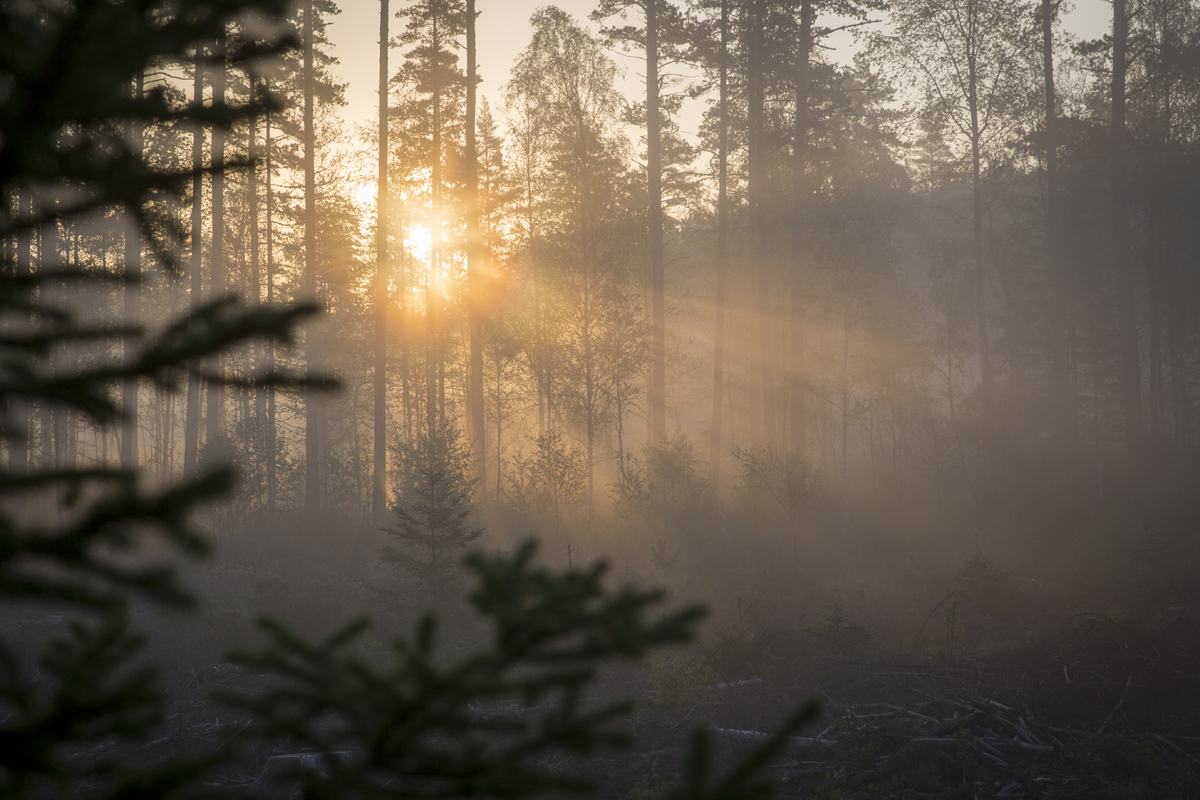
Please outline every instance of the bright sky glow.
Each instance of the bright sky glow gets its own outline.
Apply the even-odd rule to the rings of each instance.
[[[354,192],[354,202],[358,205],[364,207],[370,206],[373,207],[376,199],[376,185],[372,182],[366,182],[359,185]]]
[[[413,226],[407,230],[407,246],[418,264],[426,264],[429,258],[431,247],[431,233],[427,227]]]

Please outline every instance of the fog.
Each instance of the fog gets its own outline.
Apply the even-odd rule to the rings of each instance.
[[[1059,28],[1053,3],[857,2],[660,2],[648,21],[644,5],[602,1],[589,22],[548,6],[531,17],[533,36],[507,73],[487,74],[494,105],[476,94],[475,39],[490,37],[488,3],[475,25],[462,2],[393,3],[390,47],[365,28],[355,41],[379,54],[383,125],[350,126],[325,30],[335,4],[311,1],[290,16],[302,46],[279,59],[179,61],[138,76],[134,92],[162,91],[174,108],[265,100],[266,110],[223,127],[129,121],[124,135],[150,162],[180,171],[211,166],[177,194],[151,195],[140,232],[120,208],[56,220],[3,243],[20,275],[67,264],[99,280],[44,296],[90,325],[164,331],[185,312],[227,297],[246,308],[318,304],[291,342],[252,341],[178,371],[173,386],[142,380],[111,387],[125,422],[109,426],[50,404],[10,408],[9,423],[29,436],[4,440],[7,469],[124,467],[155,488],[231,463],[239,475],[233,493],[197,512],[215,551],[182,569],[202,602],[196,617],[137,607],[181,705],[223,675],[228,649],[256,642],[253,617],[267,612],[316,637],[361,613],[376,621],[362,652],[376,659],[428,609],[440,615],[449,652],[465,652],[485,635],[463,600],[473,583],[460,564],[470,550],[511,552],[534,537],[542,564],[579,570],[606,561],[612,582],[664,587],[673,603],[703,602],[711,611],[698,640],[674,659],[605,675],[615,685],[682,701],[644,722],[659,747],[673,746],[673,713],[690,710],[732,734],[768,730],[788,698],[824,696],[823,741],[839,718],[894,715],[941,724],[995,702],[1042,763],[976,781],[974,792],[1069,786],[1067,763],[1102,763],[1114,733],[1154,745],[1154,767],[1087,768],[1089,796],[1195,797],[1196,772],[1168,786],[1164,764],[1195,765],[1200,497],[1199,169],[1200,13],[1192,2],[1115,2],[1118,23],[1099,41],[1081,41]],[[878,747],[789,777],[799,797],[823,790],[819,772],[860,760],[849,786],[894,779]],[[66,343],[52,355],[59,372],[131,358],[137,345],[111,339]],[[73,512],[61,495],[37,498],[22,514],[60,518]],[[755,680],[745,696],[714,707],[707,686]],[[647,761],[626,763],[614,790],[635,798]],[[967,796],[943,763],[925,796]],[[698,139],[679,130],[681,107],[699,101],[705,109]],[[854,25],[853,59],[824,43],[846,24]],[[636,74],[634,95],[613,62],[624,53]],[[256,383],[266,374],[304,376],[317,383]],[[65,202],[48,192],[19,203]],[[21,626],[49,625],[39,610]]]

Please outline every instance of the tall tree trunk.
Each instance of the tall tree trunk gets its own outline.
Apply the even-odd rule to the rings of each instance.
[[[247,176],[247,196],[250,219],[249,226],[250,240],[249,244],[251,273],[250,278],[249,302],[256,306],[262,303],[261,248],[260,232],[258,161],[260,154],[258,144],[258,117],[252,117],[249,121],[248,129],[247,154],[251,162]],[[266,412],[265,405],[266,397],[263,387],[258,387],[254,390],[254,414],[260,426],[264,423]],[[257,81],[251,83],[251,94],[254,99],[260,89]],[[262,358],[255,358],[255,365],[259,370],[262,366]],[[256,355],[260,356],[265,355],[262,350],[256,350]]]
[[[764,73],[763,54],[764,0],[752,0],[748,44],[748,157],[749,167],[748,182],[749,226],[758,298],[758,337],[756,358],[750,434],[752,440],[770,439],[773,433],[770,391],[770,328],[768,311],[770,303],[766,258],[765,194],[766,168],[764,153]]]
[[[1168,360],[1171,372],[1172,418],[1172,438],[1177,448],[1185,448],[1189,447],[1187,407],[1188,403],[1186,386],[1187,378],[1185,371],[1179,332],[1180,299],[1177,293],[1168,293],[1167,301],[1167,322],[1166,327]]]
[[[1113,0],[1113,57],[1111,95],[1112,119],[1110,160],[1114,245],[1114,262],[1116,283],[1118,322],[1118,349],[1121,366],[1121,392],[1124,409],[1127,451],[1138,461],[1143,457],[1145,447],[1141,395],[1141,373],[1139,359],[1133,272],[1130,250],[1126,164],[1127,154],[1126,129],[1126,88],[1128,21],[1125,0]]]
[[[721,0],[719,75],[718,187],[717,212],[717,268],[715,296],[715,317],[712,406],[709,469],[714,492],[720,497],[722,452],[725,327],[725,315],[728,262],[728,56],[729,12],[730,0]]]
[[[56,403],[42,402],[42,468],[50,472],[61,464],[63,444],[60,421],[62,410]],[[57,220],[52,220],[47,224],[40,226],[37,233],[38,243],[38,272],[49,272],[57,267]],[[64,286],[60,281],[43,282],[41,287],[42,297],[41,306],[52,309],[61,304]],[[37,200],[39,213],[53,212],[58,200],[42,193]],[[61,371],[62,347],[57,347],[50,355],[50,372],[53,376]]]
[[[378,522],[386,518],[386,332],[388,246],[388,79],[389,19],[388,0],[380,0],[379,59],[377,215],[376,246],[376,272],[374,286],[375,336],[374,351],[374,420],[372,509],[374,519]]]
[[[481,246],[476,129],[477,66],[476,61],[476,23],[475,0],[466,0],[466,33],[467,55],[465,140],[466,226],[466,246],[468,290],[469,366],[468,407],[471,423],[472,448],[480,487],[486,487],[486,445],[483,388],[482,328],[483,308],[481,265]]]
[[[650,431],[652,444],[660,444],[666,437],[665,382],[665,276],[661,178],[662,172],[661,133],[659,98],[659,69],[657,0],[645,0],[646,36],[645,46],[646,64],[647,159],[649,231],[651,286],[651,346]]]
[[[201,172],[203,165],[203,127],[197,124],[192,135],[192,190],[190,260],[191,305],[194,310],[202,305],[202,202],[203,176]],[[187,402],[185,415],[184,470],[185,477],[194,474],[197,459],[200,416],[200,380],[197,371],[193,367],[188,374]],[[193,106],[199,109],[203,104],[203,80],[204,58],[203,48],[197,48],[194,65]]]
[[[795,85],[795,124],[793,148],[793,175],[791,308],[790,321],[791,331],[790,430],[792,450],[802,455],[805,448],[805,405],[806,393],[803,387],[804,355],[804,325],[803,274],[805,265],[804,246],[804,225],[808,200],[806,172],[807,168],[807,144],[810,83],[810,66],[814,12],[812,0],[801,0],[800,48],[797,57]]]
[[[977,66],[973,51],[968,61],[968,100],[971,134],[972,180],[973,208],[973,255],[975,275],[976,305],[979,345],[980,375],[985,412],[990,417],[992,410],[991,402],[993,379],[987,321],[986,284],[984,273],[983,212],[981,186],[982,152],[982,131],[979,119]],[[995,420],[985,419],[985,425],[991,426]]]
[[[264,120],[264,166],[266,217],[266,299],[268,306],[273,306],[275,299],[274,292],[273,225],[272,159],[271,114],[267,113]],[[271,512],[276,509],[277,497],[276,454],[277,450],[276,433],[276,388],[272,385],[267,387],[266,412],[266,455],[267,507]],[[269,374],[275,371],[275,346],[273,338],[266,341],[266,369]],[[269,94],[269,85],[265,87]]]
[[[432,156],[430,164],[430,205],[433,217],[430,221],[430,276],[425,295],[426,303],[425,312],[428,323],[425,364],[428,381],[427,390],[427,434],[432,440],[439,421],[445,422],[445,410],[439,402],[445,399],[442,367],[442,347],[437,286],[442,258],[442,87],[434,83],[432,100],[433,104]],[[438,35],[438,18],[433,18],[433,53],[439,53],[443,42]]]
[[[1066,277],[1060,243],[1058,204],[1057,155],[1058,140],[1053,45],[1053,22],[1058,9],[1058,0],[1042,0],[1041,15],[1043,41],[1044,123],[1046,173],[1046,198],[1045,203],[1046,241],[1051,290],[1050,344],[1051,348],[1051,430],[1056,452],[1063,455],[1075,448],[1075,414],[1073,392],[1070,381],[1066,348]]]
[[[13,420],[14,433],[10,446],[9,467],[17,475],[23,475],[28,471],[31,433],[30,420],[30,406],[28,400],[22,397],[14,397],[10,402],[10,410]],[[31,229],[27,227],[19,231],[16,238],[16,267],[18,277],[28,277],[32,270],[32,244],[33,238]],[[32,216],[32,187],[18,187],[16,201],[19,217],[27,222]],[[28,313],[21,315],[21,325],[17,333],[29,335],[32,318]]]
[[[129,327],[139,324],[141,315],[140,302],[141,289],[142,255],[140,232],[136,218],[131,211],[126,213],[124,237],[125,255],[124,273],[125,277],[123,304],[124,323]],[[122,389],[122,403],[123,421],[120,459],[122,468],[126,470],[136,470],[139,465],[138,426],[138,381],[131,378],[124,381]],[[138,121],[130,120],[126,126],[126,134],[135,152],[140,154],[143,148],[144,126]],[[123,345],[125,365],[133,364],[137,357],[137,339],[131,336],[125,338]],[[142,99],[144,75],[140,70],[135,77],[131,94],[137,100]]]
[[[1149,342],[1148,355],[1150,379],[1149,393],[1150,409],[1150,447],[1157,449],[1165,443],[1165,409],[1164,382],[1162,358],[1162,343],[1159,276],[1154,244],[1156,238],[1154,218],[1147,222],[1147,238],[1149,242],[1147,249],[1145,262],[1147,281],[1147,291],[1149,332]]]
[[[316,300],[316,215],[314,97],[314,0],[306,0],[304,16],[303,75],[304,94],[303,105],[303,163],[305,187],[304,222],[304,270],[302,282],[303,300],[310,301]],[[308,387],[305,391],[305,435],[306,439],[305,494],[304,508],[307,513],[319,513],[321,506],[319,427],[316,391]],[[316,375],[317,325],[311,321],[307,327],[305,341],[306,374],[310,379]]]
[[[224,247],[224,189],[225,131],[222,125],[214,125],[212,131],[212,172],[210,182],[212,196],[211,221],[212,225],[210,259],[210,298],[215,301],[223,297],[226,291],[226,269]],[[218,380],[208,382],[207,395],[206,442],[213,442],[224,426],[224,387]],[[221,59],[212,77],[212,101],[214,107],[224,106],[226,85],[225,44],[223,35],[216,45],[217,54]],[[219,378],[223,377],[224,365],[223,353],[217,352],[210,357],[210,372]]]

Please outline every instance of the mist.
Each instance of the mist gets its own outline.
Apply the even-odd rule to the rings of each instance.
[[[273,57],[231,58],[225,37],[136,74],[128,91],[201,116],[176,122],[124,119],[121,137],[141,158],[191,181],[147,197],[136,220],[123,206],[55,216],[4,238],[4,259],[21,277],[71,267],[90,281],[40,289],[39,302],[68,309],[86,326],[163,334],[187,311],[319,309],[288,337],[252,338],[179,367],[170,380],[127,379],[104,390],[123,418],[114,424],[52,403],[10,403],[0,457],[8,471],[123,468],[149,489],[235,466],[233,491],[198,507],[196,519],[215,546],[206,559],[179,567],[202,601],[195,617],[136,605],[181,716],[164,749],[202,733],[213,708],[196,693],[215,683],[243,688],[258,678],[228,664],[228,649],[258,642],[252,619],[263,612],[318,638],[359,613],[375,620],[362,655],[382,660],[389,640],[436,612],[449,654],[469,652],[486,634],[468,602],[467,552],[512,554],[533,538],[539,564],[580,572],[605,563],[612,583],[663,587],[671,601],[710,609],[696,641],[667,656],[602,673],[603,691],[632,691],[649,704],[635,719],[647,736],[603,784],[621,797],[660,797],[683,718],[718,729],[726,757],[806,696],[825,704],[782,776],[795,797],[885,786],[926,796],[1196,797],[1200,527],[1199,168],[1200,11],[1193,2],[1114,0],[1111,31],[1091,42],[1062,31],[1056,3],[766,0],[600,1],[588,20],[547,5],[531,17],[532,37],[506,73],[479,74],[475,47],[503,6],[481,0],[382,1],[382,28],[355,35],[378,56],[379,115],[368,126],[351,126],[326,29],[338,11],[334,0],[308,0],[281,21],[300,45]],[[141,344],[132,336],[84,337],[55,346],[53,374],[136,359]],[[13,219],[70,204],[65,189],[5,187]],[[27,519],[72,519],[72,499],[48,492],[12,509]],[[59,624],[53,607],[10,618],[23,635]],[[245,789],[267,751],[258,753],[216,782]],[[251,109],[231,124],[197,122],[208,106]],[[681,130],[681,114],[703,107],[698,134]]]

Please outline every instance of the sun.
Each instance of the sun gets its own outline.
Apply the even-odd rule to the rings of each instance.
[[[376,198],[376,185],[372,182],[365,182],[358,185],[354,191],[353,196],[355,203],[360,206],[373,206]]]
[[[407,236],[408,246],[414,258],[420,263],[425,262],[429,256],[431,248],[431,233],[429,228],[421,226],[413,226],[408,229]]]

